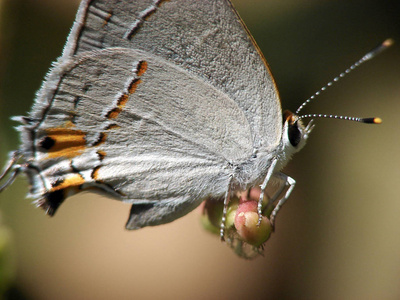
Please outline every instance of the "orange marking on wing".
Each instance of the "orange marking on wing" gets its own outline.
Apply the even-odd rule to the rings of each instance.
[[[102,27],[103,28],[107,25],[112,16],[112,12],[109,12],[109,13],[105,19],[104,20]]]
[[[107,130],[109,130],[118,129],[122,127],[116,124],[112,124],[110,125],[105,129]]]
[[[51,192],[53,192],[59,190],[75,187],[75,188],[85,183],[85,181],[83,177],[79,174],[73,174],[69,175],[59,184],[53,187],[50,191]]]
[[[54,144],[47,150],[49,158],[53,158],[62,157],[72,158],[82,154],[86,147],[86,141],[85,139],[86,135],[83,131],[66,128],[50,128],[45,130],[47,134],[47,136],[53,140]]]
[[[148,63],[145,61],[141,61],[138,66],[137,74],[138,76],[142,76],[147,70],[148,66]]]
[[[129,94],[133,94],[136,90],[138,86],[142,81],[139,79],[134,79],[131,83],[128,89]]]
[[[129,99],[129,96],[127,94],[123,94],[118,100],[117,106],[120,108],[123,108],[125,106]]]
[[[144,16],[143,20],[146,21],[155,13],[155,10],[154,10],[150,12],[145,16]]]
[[[95,181],[100,182],[102,181],[99,178],[99,172],[100,166],[94,168],[92,173],[91,176]]]
[[[107,134],[103,132],[101,132],[100,135],[98,142],[97,140],[96,143],[92,146],[98,146],[104,143],[105,142],[107,138]]]
[[[109,119],[113,119],[117,118],[120,113],[122,110],[121,108],[117,107],[108,112],[107,117]]]
[[[118,100],[116,109],[115,107],[107,113],[107,118],[109,119],[113,119],[117,118],[119,114],[120,114],[127,103],[129,99],[129,95],[125,93],[118,99]],[[137,87],[141,82],[141,80],[139,79],[133,79],[128,88],[128,92],[129,94],[133,94],[135,91]]]
[[[129,95],[133,94],[136,90],[138,86],[142,81],[140,79],[136,78],[130,82],[127,92],[129,93],[125,93],[120,96],[117,102],[117,107],[114,108],[107,113],[106,117],[109,119],[114,119],[118,117],[118,116],[122,111],[122,110],[126,105],[129,100]],[[147,68],[147,62],[143,61],[138,64],[137,76],[141,76],[146,72]]]
[[[100,150],[96,152],[99,156],[100,161],[102,161],[105,157],[107,155],[105,151]]]

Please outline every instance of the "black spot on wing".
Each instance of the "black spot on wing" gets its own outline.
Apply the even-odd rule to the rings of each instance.
[[[38,206],[45,210],[47,215],[53,216],[59,207],[65,199],[65,195],[63,190],[56,190],[58,191],[49,192],[45,194],[43,199],[38,202]]]
[[[55,140],[52,138],[48,136],[47,136],[43,138],[41,142],[40,140],[39,146],[44,149],[46,150],[50,150],[55,144]]]

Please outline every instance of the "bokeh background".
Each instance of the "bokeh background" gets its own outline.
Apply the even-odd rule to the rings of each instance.
[[[0,281],[8,284],[5,299],[252,299],[400,299],[400,77],[400,2],[396,0],[350,0],[346,1],[296,0],[234,0],[235,5],[259,44],[271,67],[280,91],[283,107],[295,110],[303,101],[384,39],[391,37],[398,41],[392,48],[363,66],[318,98],[305,112],[341,114],[361,116],[380,116],[385,122],[378,126],[331,120],[319,120],[304,150],[297,155],[284,171],[297,180],[296,189],[278,217],[275,233],[265,247],[265,256],[251,261],[240,259],[214,236],[203,230],[199,221],[200,214],[198,210],[170,224],[133,232],[124,229],[130,206],[97,195],[85,194],[68,199],[54,218],[49,218],[26,199],[27,183],[22,177],[0,195],[1,226],[0,237],[0,274],[7,273]],[[12,127],[16,125],[9,116],[24,115],[30,109],[35,93],[50,65],[60,54],[76,12],[78,1],[66,0],[0,0],[0,162],[5,163],[8,151],[18,148],[18,136]]]

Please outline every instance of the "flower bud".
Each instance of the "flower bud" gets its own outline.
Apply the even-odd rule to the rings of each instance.
[[[258,203],[255,201],[247,201],[240,204],[236,212],[235,221],[235,227],[240,238],[245,242],[249,244],[257,247],[261,245],[268,240],[272,232],[272,228],[271,224],[269,220],[266,216],[262,216],[261,222],[258,226],[258,218],[257,207]]]

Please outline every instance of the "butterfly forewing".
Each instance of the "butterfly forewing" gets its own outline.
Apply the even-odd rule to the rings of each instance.
[[[228,0],[203,0],[199,1],[169,0],[134,1],[128,5],[125,1],[93,0],[82,2],[77,19],[65,49],[64,56],[78,55],[83,52],[111,47],[122,47],[138,49],[151,53],[191,72],[204,81],[219,89],[238,104],[243,111],[251,126],[254,148],[276,146],[281,136],[281,110],[277,90],[267,65]]]

